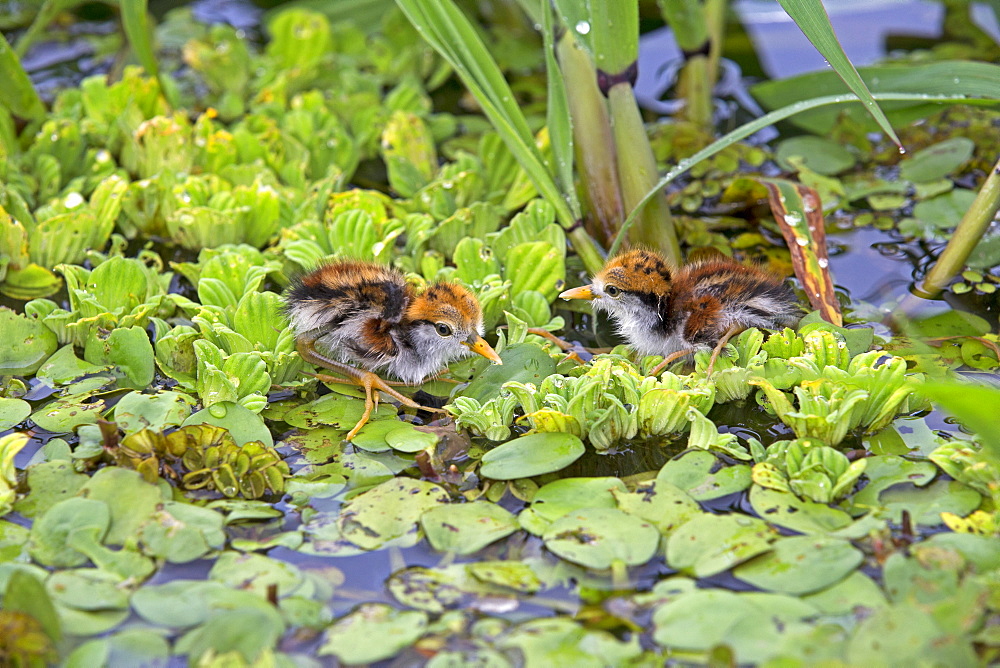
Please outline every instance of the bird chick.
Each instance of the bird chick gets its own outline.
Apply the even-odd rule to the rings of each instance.
[[[479,302],[465,288],[453,283],[436,283],[418,293],[401,272],[389,267],[360,261],[341,261],[325,265],[293,281],[285,296],[286,312],[294,332],[299,353],[308,362],[338,372],[344,379],[318,374],[319,380],[360,385],[365,389],[366,401],[364,415],[346,437],[352,439],[367,421],[381,391],[407,406],[420,407],[417,403],[392,388],[390,384],[416,385],[437,372],[449,363],[475,353],[501,365],[500,357],[483,338],[483,323]],[[402,382],[390,383],[376,374],[385,371]]]
[[[802,314],[793,293],[780,278],[759,268],[743,265],[725,256],[674,268],[660,254],[636,248],[612,258],[588,285],[565,291],[560,296],[564,299],[591,299],[595,309],[607,311],[629,345],[641,355],[662,355],[666,360],[654,370],[654,375],[667,364],[698,350],[714,349],[708,370],[709,375],[716,359],[730,337],[753,326],[772,329],[795,325]]]

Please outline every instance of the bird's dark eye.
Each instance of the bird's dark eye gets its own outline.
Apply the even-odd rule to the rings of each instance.
[[[616,299],[620,296],[622,291],[617,287],[613,285],[607,285],[604,289],[604,293],[608,296]]]
[[[436,331],[440,336],[445,337],[452,336],[453,332],[452,328],[448,324],[441,322],[435,324]]]

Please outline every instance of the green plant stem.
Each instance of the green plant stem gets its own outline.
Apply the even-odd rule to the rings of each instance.
[[[977,196],[955,230],[945,249],[927,275],[920,287],[920,291],[930,298],[941,292],[955,275],[964,267],[967,260],[1000,209],[1000,161],[998,161],[984,183]]]
[[[560,39],[556,48],[561,70],[566,82],[566,92],[573,124],[573,133],[580,179],[590,205],[593,223],[588,229],[602,244],[609,244],[624,218],[624,213],[616,164],[614,141],[605,101],[598,88],[596,71],[590,57],[568,30]]]
[[[650,202],[661,197],[664,188],[693,166],[735,143],[768,126],[807,110],[834,104],[859,103],[859,98],[852,94],[845,94],[822,97],[800,101],[769,113],[728,133],[702,150],[679,162],[657,183],[646,194],[630,211],[609,251],[609,255],[614,255],[621,246],[630,230]],[[907,93],[883,93],[874,95],[876,100],[889,101],[950,102],[960,104],[968,104],[978,100],[962,96],[913,94]]]
[[[634,210],[642,202],[650,205],[640,210],[635,230],[628,235],[629,242],[634,245],[642,245],[662,251],[672,263],[681,264],[680,250],[666,198],[662,190],[647,196],[650,200],[644,202],[644,197],[655,184],[657,173],[655,158],[630,83],[623,81],[614,85],[607,93],[615,142],[619,149],[617,153],[618,174],[621,182],[623,200],[627,210]],[[619,228],[616,248],[624,234]]]
[[[586,231],[583,227],[577,227],[570,230],[568,235],[574,250],[581,259],[588,274],[593,275],[599,272],[602,268],[605,262],[600,246],[595,241]]]
[[[687,120],[706,128],[711,128],[713,111],[711,78],[709,74],[709,58],[704,55],[694,55],[687,60],[680,74],[678,85],[678,92],[686,101],[683,113]]]

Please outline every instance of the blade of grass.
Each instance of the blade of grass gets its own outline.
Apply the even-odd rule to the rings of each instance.
[[[865,107],[882,129],[900,149],[904,150],[899,139],[882,110],[857,71],[846,55],[834,32],[827,13],[821,0],[778,0],[783,8],[853,93],[862,101]]]
[[[581,214],[581,209],[576,193],[574,181],[574,149],[573,130],[565,81],[560,72],[555,53],[553,16],[551,6],[544,2],[542,10],[543,21],[542,30],[544,45],[548,99],[546,123],[548,128],[557,180],[574,214],[579,218]]]
[[[636,205],[629,213],[609,251],[609,255],[613,255],[617,252],[630,228],[634,224],[643,208],[655,197],[662,194],[664,188],[692,167],[729,146],[771,125],[805,111],[829,105],[856,103],[861,101],[851,93],[804,100],[771,112],[730,132],[695,154],[678,162]],[[975,101],[963,96],[882,93],[875,96],[879,101],[910,101],[969,104]],[[1000,100],[991,98],[988,102],[995,102]]]
[[[147,7],[147,0],[121,0],[120,4],[121,18],[122,25],[132,49],[140,63],[147,72],[158,80],[162,93],[171,107],[176,108],[179,104],[175,87],[161,74],[152,41],[152,34]]]
[[[4,93],[0,98],[0,103],[9,109],[13,115],[33,120],[39,119],[45,115],[46,110],[31,81],[21,64],[19,59],[5,38],[0,33],[0,88]]]
[[[499,68],[470,22],[451,0],[397,0],[397,4],[421,35],[453,68],[477,102],[541,196],[553,205],[558,220],[569,232],[570,239],[589,271],[598,271],[603,263],[594,243],[582,228],[578,227],[579,211],[574,211],[570,203],[556,183],[535,143],[526,119],[518,106],[514,95]]]

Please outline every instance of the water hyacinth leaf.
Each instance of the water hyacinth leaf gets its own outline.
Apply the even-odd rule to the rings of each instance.
[[[139,473],[117,467],[107,467],[94,474],[86,484],[82,486],[79,493],[90,500],[103,501],[110,510],[110,524],[104,540],[108,545],[122,545],[134,538],[139,528],[157,509],[159,505],[167,500],[164,496],[169,496],[169,492],[145,481]]]
[[[275,589],[278,596],[284,598],[290,596],[311,596],[315,590],[313,581],[305,577],[304,573],[295,565],[277,560],[261,554],[242,554],[228,550],[222,553],[212,566],[208,576],[210,580],[220,582],[230,587],[252,592],[264,599],[268,597],[269,590]]]
[[[125,395],[116,405],[114,414],[116,423],[127,435],[146,429],[161,431],[170,426],[179,426],[190,413],[195,401],[187,394],[169,391],[159,392],[151,395],[136,391]]]
[[[501,386],[505,383],[513,381],[536,385],[555,372],[555,362],[548,353],[539,346],[531,343],[519,343],[505,347],[500,354],[503,365],[487,365],[459,394],[485,403],[499,395]]]
[[[854,570],[863,561],[863,554],[846,540],[821,537],[796,536],[777,540],[772,546],[772,551],[737,567],[732,573],[737,577],[763,590],[798,595],[819,591],[841,580]]]
[[[259,415],[238,404],[231,402],[222,402],[196,412],[191,415],[182,423],[182,427],[206,424],[226,429],[238,445],[254,441],[260,441],[266,446],[271,448],[274,444],[273,437],[263,420]]]
[[[93,396],[88,393],[74,395],[51,402],[31,415],[32,421],[41,428],[57,433],[66,433],[74,431],[77,427],[87,424],[95,424],[105,410],[105,403],[102,399],[92,400]]]
[[[92,533],[99,541],[106,533],[111,523],[111,514],[107,504],[101,501],[77,497],[73,497],[59,502],[54,505],[32,524],[29,548],[32,558],[41,564],[61,568],[70,568],[83,565],[88,561],[88,557],[69,546],[70,537],[79,533]]]
[[[80,359],[75,354],[73,345],[69,344],[60,348],[45,361],[36,373],[36,378],[43,380],[53,387],[65,385],[84,376],[101,373],[110,370],[110,365],[96,365]]]
[[[775,158],[785,170],[794,171],[796,166],[789,161],[794,158],[799,158],[806,167],[820,174],[832,176],[840,173],[856,165],[856,157],[840,144],[823,137],[805,136],[800,136],[783,140],[777,145]]]
[[[696,500],[703,501],[717,498],[744,490],[751,485],[751,471],[749,466],[743,465],[726,466],[712,453],[705,451],[691,451],[676,459],[672,460],[663,466],[657,476],[657,482],[662,480],[679,488]]]
[[[222,583],[208,580],[186,580],[180,579],[161,585],[153,585],[142,587],[133,594],[131,602],[136,613],[146,621],[158,625],[182,629],[197,626],[221,611],[232,609],[253,609],[267,613],[280,624],[280,615],[265,598],[251,592],[233,588]]]
[[[4,333],[6,343],[0,351],[0,376],[33,374],[58,347],[56,335],[41,322],[25,316],[7,308],[0,308],[0,328]]]
[[[421,515],[420,522],[426,536],[435,550],[463,555],[471,554],[519,529],[519,525],[514,515],[495,504],[483,500],[465,504],[452,504],[435,507]]]
[[[483,457],[480,472],[484,477],[500,480],[510,480],[518,478],[526,478],[561,470],[581,457],[586,449],[580,438],[571,434],[561,433],[538,433],[521,437],[500,445],[486,453]]]
[[[500,586],[516,592],[527,593],[533,593],[541,589],[544,583],[529,565],[523,562],[507,561],[479,561],[465,564],[467,571],[478,580],[485,583]]]
[[[154,354],[152,345],[145,330],[138,326],[113,329],[106,337],[99,335],[87,339],[84,357],[90,363],[100,365],[113,365],[123,377],[120,382],[125,386],[137,389],[146,388],[152,383],[154,372]]]
[[[142,629],[135,629],[119,632],[107,637],[91,640],[79,646],[67,657],[65,665],[70,668],[81,668],[85,666],[104,665],[164,665],[169,661],[170,647],[166,639],[154,631]]]
[[[844,528],[851,524],[852,518],[848,513],[825,504],[802,500],[791,492],[769,489],[758,484],[753,486],[750,491],[750,500],[753,510],[769,523],[806,534],[824,534]]]
[[[770,550],[776,534],[761,520],[746,516],[701,514],[677,528],[670,537],[667,544],[667,563],[673,568],[697,577],[707,577],[721,572]]]
[[[385,442],[394,450],[407,453],[415,453],[434,446],[438,440],[437,435],[419,429],[408,423],[404,423],[397,426],[397,428],[386,433]]]
[[[379,485],[350,500],[343,506],[338,522],[341,534],[348,541],[365,549],[377,549],[390,541],[401,539],[413,545],[420,537],[418,523],[421,515],[435,506],[448,503],[449,497],[444,489],[432,483],[404,478],[395,478]]]
[[[360,606],[353,612],[337,620],[325,631],[322,643],[317,652],[321,656],[335,656],[341,662],[348,665],[372,663],[393,657],[399,652],[412,644],[423,635],[428,625],[428,615],[421,611],[402,611],[385,604],[367,603]],[[358,639],[378,639],[378,642],[360,641]]]
[[[758,179],[768,190],[771,209],[791,253],[796,275],[802,283],[811,305],[820,311],[824,319],[840,327],[843,323],[838,299],[834,293],[832,280],[829,270],[829,259],[826,244],[824,221],[819,195],[812,188],[781,179]]]
[[[716,589],[700,589],[685,593],[655,609],[653,614],[654,638],[660,645],[676,649],[705,652],[723,643],[732,649],[731,660],[741,663],[761,663],[780,651],[783,639],[791,634],[807,630],[804,620],[816,616],[816,608],[794,597],[775,594],[739,593]]]
[[[668,536],[678,527],[702,512],[698,503],[685,492],[665,480],[656,480],[649,487],[641,488],[635,492],[624,492],[617,490],[612,490],[620,510],[640,518],[654,525],[663,536]]]
[[[218,609],[202,624],[189,631],[178,640],[174,648],[176,653],[189,655],[194,661],[198,661],[207,654],[218,655],[234,653],[246,663],[253,663],[265,653],[269,653],[285,630],[285,624],[277,610],[261,608]]]
[[[973,140],[963,137],[953,137],[908,155],[900,164],[900,178],[916,182],[929,182],[949,176],[963,166],[972,156],[975,146]]]
[[[0,430],[6,430],[11,428],[25,420],[31,412],[31,405],[27,402],[21,399],[4,397],[0,397]]]
[[[27,468],[27,483],[30,493],[18,501],[16,507],[17,511],[26,517],[33,518],[43,514],[58,502],[74,496],[81,487],[89,481],[89,477],[75,471],[71,460],[42,462]],[[15,435],[8,435],[5,439]]]
[[[440,614],[451,608],[458,607],[467,594],[465,590],[469,584],[464,579],[464,571],[452,567],[445,569],[431,569],[419,567],[411,567],[394,573],[387,583],[388,590],[399,603],[407,607],[432,613]]]
[[[546,619],[538,619],[524,622],[509,630],[496,644],[507,652],[517,650],[524,657],[525,665],[552,666],[584,666],[588,667],[629,665],[643,653],[636,635],[627,641],[620,640],[607,631],[587,629],[575,620],[559,617]]]
[[[551,523],[572,512],[588,508],[617,508],[616,498],[627,493],[627,488],[620,479],[613,477],[596,477],[594,478],[564,478],[550,482],[537,490],[533,496],[531,506],[519,514],[518,519],[522,527],[536,535],[542,535]]]
[[[312,429],[328,426],[348,431],[359,421],[364,412],[364,403],[354,398],[334,393],[330,393],[292,410],[285,414],[284,420],[293,426],[302,429]],[[371,421],[395,416],[395,409],[390,405],[380,403],[379,407],[371,415]]]
[[[591,568],[604,570],[611,568],[618,563],[630,566],[642,564],[652,558],[659,544],[659,531],[652,525],[635,516],[613,508],[587,508],[569,514],[553,522],[546,530],[543,536],[546,548],[563,559]]]
[[[225,543],[225,535],[223,531],[223,517],[220,513],[186,503],[166,502],[150,516],[148,520],[140,527],[138,535],[143,545],[143,551],[148,555],[163,559],[171,563],[186,563],[202,557],[211,550],[221,549]]]

